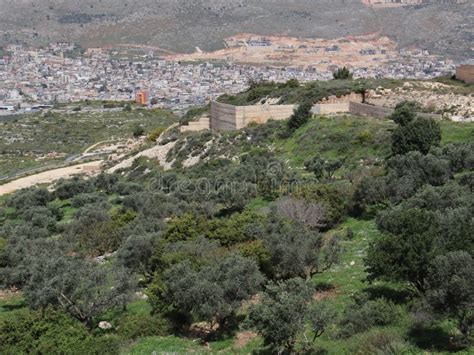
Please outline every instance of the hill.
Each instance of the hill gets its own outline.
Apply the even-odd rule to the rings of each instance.
[[[403,48],[414,46],[428,49],[438,54],[461,58],[472,57],[472,29],[474,10],[474,3],[454,4],[435,1],[423,5],[392,8],[376,8],[365,6],[358,0],[338,0],[329,2],[325,0],[303,0],[299,1],[271,0],[215,0],[211,2],[200,0],[163,0],[157,1],[145,0],[138,3],[119,0],[87,0],[79,2],[71,0],[48,1],[22,0],[0,0],[0,5],[3,10],[0,14],[0,42],[24,42],[37,45],[46,44],[53,41],[74,41],[85,47],[125,44],[149,45],[177,52],[193,52],[197,46],[204,50],[214,50],[224,47],[223,38],[244,32],[266,35],[283,35],[301,37],[337,38],[350,35],[360,35],[377,32],[392,38]]]
[[[288,133],[286,121],[275,121],[230,132],[180,133],[173,128],[163,133],[157,146],[173,145],[165,158],[172,166],[165,172],[160,160],[141,157],[117,173],[60,181],[51,189],[35,188],[0,198],[0,342],[6,354],[46,349],[48,353],[63,353],[74,349],[77,353],[138,354],[157,352],[191,353],[275,353],[279,351],[378,354],[390,349],[392,353],[441,353],[461,350],[471,354],[473,344],[462,311],[472,310],[472,240],[465,237],[472,231],[473,185],[473,123],[439,122],[440,133],[426,155],[412,146],[405,153],[394,156],[392,138],[403,127],[390,120],[347,116],[315,116]],[[406,124],[424,141],[427,137],[408,116]],[[426,289],[413,282],[426,280]],[[437,295],[446,292],[451,296],[446,300]]]
[[[59,105],[50,111],[18,115],[2,116],[0,120],[0,181],[12,178],[20,174],[31,173],[38,170],[48,169],[86,160],[107,156],[111,154],[123,154],[143,143],[143,139],[133,139],[133,134],[138,128],[150,132],[153,128],[166,127],[178,120],[176,116],[167,110],[148,110],[122,102],[109,102],[91,101],[64,105]]]

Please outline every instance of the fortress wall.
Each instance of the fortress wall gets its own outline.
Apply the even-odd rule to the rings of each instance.
[[[340,102],[342,103],[322,104],[318,104],[313,106],[312,112],[315,114],[331,114],[349,112],[349,102]]]
[[[242,106],[236,108],[236,123],[237,129],[243,128],[252,122],[255,122],[260,124],[265,123],[270,119],[277,120],[284,120],[290,117],[295,109],[295,105],[263,105],[259,106]]]
[[[385,118],[389,116],[393,113],[394,109],[371,105],[353,102],[350,102],[349,107],[349,112],[353,114],[378,118]],[[441,115],[426,113],[417,112],[418,117],[426,118],[441,119],[442,117]]]
[[[384,118],[392,114],[393,109],[382,107],[365,104],[353,102],[350,102],[349,107],[349,112],[356,115],[368,116],[378,118]]]
[[[339,97],[335,96],[331,96],[324,99],[319,102],[319,104],[331,104],[344,103],[348,103],[351,101],[358,102],[362,102],[362,95],[354,92],[351,92],[350,94]]]
[[[456,73],[456,78],[463,81],[467,83],[474,84],[474,65],[470,64],[464,64],[466,65],[461,65],[457,68]]]
[[[210,127],[210,118],[208,117],[203,117],[196,121],[192,121],[188,123],[188,125],[181,126],[180,129],[181,132],[194,132],[204,130],[208,130]]]
[[[234,130],[243,128],[253,122],[261,124],[266,122],[271,119],[278,120],[289,119],[297,105],[266,105],[244,106],[235,106],[212,101],[211,104],[211,118],[209,123],[206,121],[191,122],[189,128],[182,128],[182,131],[196,131],[210,128],[216,130]],[[351,101],[352,102],[326,103],[314,105],[312,111],[315,114],[331,114],[348,112],[357,115],[368,116],[378,118],[385,118],[391,115],[395,111],[391,108],[383,107],[360,103]],[[439,115],[426,113],[416,113],[420,117],[438,119],[443,117]]]
[[[283,120],[289,118],[293,112],[295,105],[273,105],[235,106],[212,101],[211,104],[211,115],[210,128],[217,130],[231,130],[240,129],[245,127],[252,122],[260,123],[264,123],[271,119],[278,120]]]
[[[233,130],[237,129],[236,120],[236,106],[220,103],[215,101],[211,101],[211,113],[210,128],[216,130]]]

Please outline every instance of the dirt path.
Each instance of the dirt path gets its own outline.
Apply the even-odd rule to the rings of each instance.
[[[0,185],[0,196],[8,194],[20,189],[31,187],[40,184],[51,183],[62,178],[66,178],[80,174],[90,174],[99,171],[102,161],[94,161],[90,162],[66,167],[50,170],[29,176],[18,179],[2,185]]]

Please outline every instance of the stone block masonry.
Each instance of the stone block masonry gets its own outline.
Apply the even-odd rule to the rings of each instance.
[[[350,102],[349,107],[349,113],[356,115],[367,116],[377,118],[385,118],[389,116],[393,113],[394,109],[366,104],[353,102]],[[417,115],[418,117],[438,119],[443,117],[440,115],[425,113],[418,112]]]
[[[278,120],[284,120],[290,117],[295,109],[296,105],[266,105],[244,106],[235,106],[214,101],[211,101],[211,113],[210,128],[216,130],[237,130],[245,127],[249,124],[253,122],[261,124],[266,122],[271,119]]]
[[[187,124],[189,125],[184,125],[180,127],[180,131],[183,132],[194,132],[198,131],[207,130],[210,128],[210,118],[208,117],[202,117],[197,121],[192,121]]]
[[[292,114],[297,105],[265,105],[243,106],[235,106],[214,101],[211,101],[211,114],[210,121],[204,120],[193,123],[187,128],[183,127],[182,131],[195,131],[209,128],[220,131],[233,130],[237,130],[245,127],[253,122],[261,124],[265,123],[272,119],[275,120],[287,120]],[[314,105],[312,109],[312,113],[321,115],[330,114],[347,113],[378,118],[385,118],[391,115],[395,111],[391,108],[383,107],[360,103],[352,101],[346,102],[341,102],[335,103],[322,103]],[[418,117],[441,119],[441,115],[425,113],[418,113]]]
[[[313,106],[312,113],[321,115],[328,114],[346,113],[349,112],[349,102],[340,102],[342,103],[321,104],[317,104]]]
[[[458,67],[456,71],[456,78],[465,82],[465,83],[474,84],[474,64],[463,64]]]

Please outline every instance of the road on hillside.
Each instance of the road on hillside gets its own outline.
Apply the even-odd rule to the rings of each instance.
[[[75,175],[84,174],[90,175],[92,173],[99,171],[102,160],[101,160],[60,168],[54,169],[17,179],[2,185],[0,185],[0,196],[12,193],[20,189],[31,187],[40,184],[48,184],[53,182],[62,178],[68,178]]]

